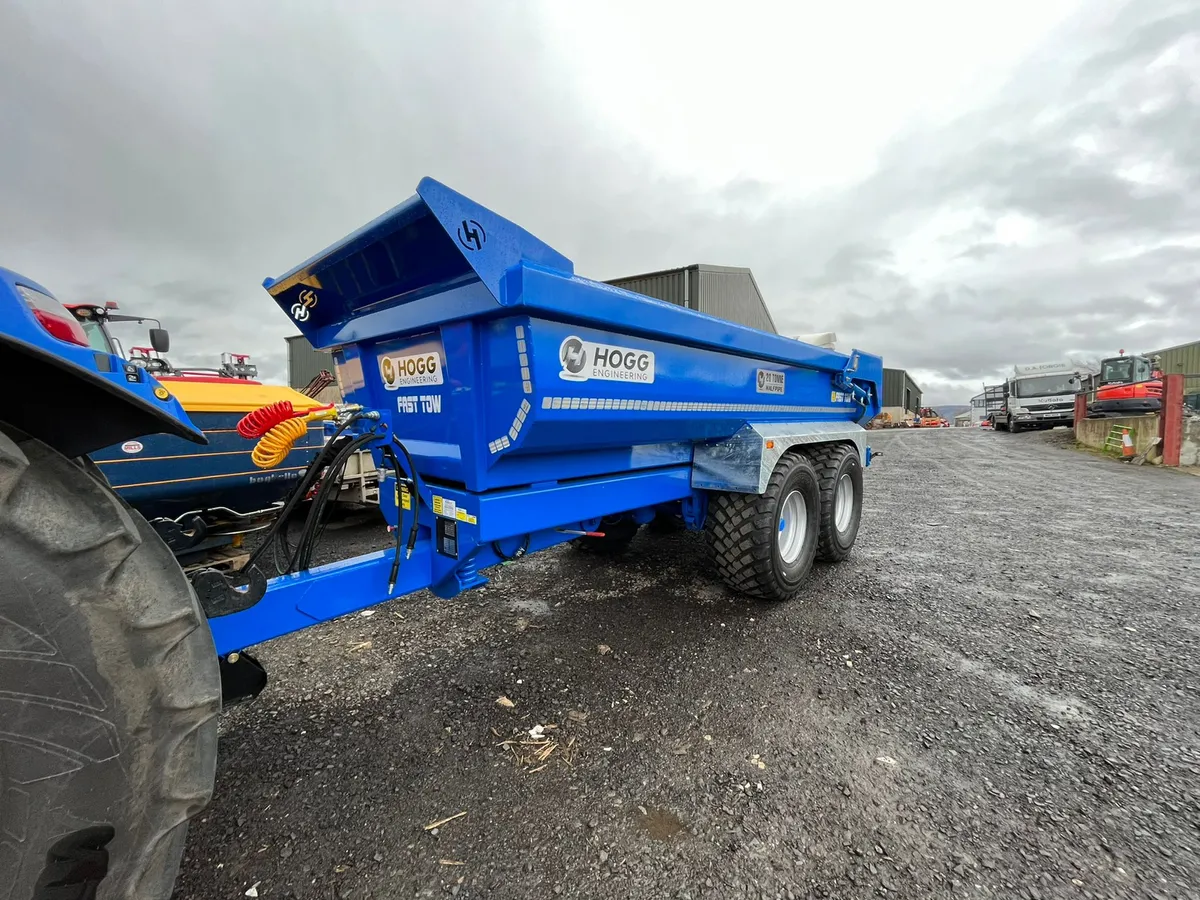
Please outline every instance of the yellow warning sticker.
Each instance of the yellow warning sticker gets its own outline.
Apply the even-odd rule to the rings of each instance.
[[[472,524],[477,524],[477,518],[458,506],[454,500],[437,495],[433,495],[432,500],[434,514]]]
[[[411,510],[412,505],[411,495],[406,485],[399,490],[399,504],[403,510]]]

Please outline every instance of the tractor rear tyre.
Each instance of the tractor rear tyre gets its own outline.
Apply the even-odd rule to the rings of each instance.
[[[573,543],[582,551],[603,556],[614,556],[624,552],[635,537],[640,527],[634,519],[627,517],[616,517],[602,520],[596,531],[603,532],[603,537],[593,536],[582,536]]]
[[[221,692],[219,669],[212,638],[191,586],[169,550],[147,523],[89,471],[95,467],[70,461],[46,445],[19,432],[0,431],[0,707],[0,890],[22,900],[88,900],[97,896],[117,900],[165,900],[171,896],[183,850],[188,820],[206,806],[213,789]]]
[[[799,594],[810,571],[816,554],[821,514],[821,498],[818,474],[808,457],[792,450],[780,459],[763,494],[717,493],[710,496],[705,528],[711,555],[723,581],[734,590],[750,596],[777,601],[791,600]]]
[[[824,561],[836,562],[846,558],[854,545],[860,525],[863,497],[863,471],[856,446],[844,444],[829,444],[810,450],[809,455],[817,471],[820,487],[820,522],[817,558]]]

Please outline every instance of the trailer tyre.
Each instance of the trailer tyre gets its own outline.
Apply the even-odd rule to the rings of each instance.
[[[820,486],[821,506],[817,559],[835,562],[846,558],[854,545],[860,525],[863,497],[863,472],[856,447],[843,444],[832,444],[812,450],[809,454],[817,471]]]
[[[817,549],[821,502],[818,474],[809,458],[793,450],[782,457],[771,476],[764,494],[718,493],[710,497],[705,529],[711,555],[722,578],[729,587],[746,595],[777,601],[792,600],[800,591],[811,569]]]
[[[219,670],[212,638],[190,585],[170,551],[140,515],[128,508],[94,473],[94,466],[72,462],[36,439],[0,430],[0,707],[0,868],[11,896],[39,900],[86,900],[97,896],[119,900],[166,900],[171,894],[182,855],[188,820],[206,806],[213,789],[221,692]]]

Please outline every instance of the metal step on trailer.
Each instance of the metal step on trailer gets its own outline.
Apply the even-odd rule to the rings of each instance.
[[[381,469],[380,509],[397,536],[397,549],[273,577],[253,566],[243,573],[243,590],[231,590],[219,573],[197,575],[196,584],[222,655],[425,587],[446,598],[487,581],[481,572],[491,565],[607,528],[618,517],[641,524],[666,511],[696,530],[704,526],[710,497],[743,495],[774,510],[779,533],[799,534],[773,505],[778,472],[790,466],[815,485],[798,507],[828,534],[839,496],[861,502],[861,470],[871,463],[863,424],[880,412],[882,360],[857,350],[841,353],[736,324],[577,276],[570,260],[513,223],[431,179],[423,179],[414,196],[264,287],[315,348],[331,350],[346,402],[357,411],[343,424]]]

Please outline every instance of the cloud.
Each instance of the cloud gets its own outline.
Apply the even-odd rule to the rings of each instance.
[[[696,262],[751,266],[782,332],[837,330],[842,343],[881,353],[888,364],[922,371],[931,402],[958,402],[1012,363],[1169,345],[1194,337],[1200,302],[1200,158],[1193,150],[1200,118],[1200,4],[1088,3],[1017,64],[1003,84],[954,117],[914,118],[876,150],[868,175],[851,184],[799,191],[736,171],[719,190],[705,187],[590,109],[572,75],[574,61],[548,35],[533,6],[523,19],[493,3],[462,6],[296,3],[283,7],[214,1],[201,16],[141,3],[77,4],[71,14],[26,0],[0,6],[0,31],[8,37],[0,63],[0,111],[9,125],[0,153],[0,262],[40,280],[64,299],[110,299],[165,321],[182,362],[211,364],[221,351],[250,351],[266,376],[282,378],[289,323],[259,287],[263,277],[280,273],[411,194],[420,176],[430,174],[510,217],[574,259],[579,273],[602,279]]]

